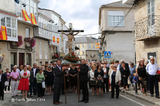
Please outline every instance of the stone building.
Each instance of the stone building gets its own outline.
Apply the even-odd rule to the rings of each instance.
[[[123,0],[123,3],[130,5],[134,5],[134,7],[135,13],[134,11],[135,17],[135,34],[136,52],[136,57],[137,61],[143,58],[144,58],[147,60],[149,60],[151,56],[155,57],[157,61],[157,62],[160,66],[160,46],[160,29],[159,31],[160,25],[160,11],[159,9],[160,5],[160,1],[158,0]]]
[[[4,70],[7,68],[12,69],[10,68],[14,65],[19,65],[17,66],[28,64],[28,65],[32,65],[33,62],[35,62],[35,48],[34,50],[35,41],[33,31],[35,26],[37,26],[36,22],[38,17],[37,14],[38,14],[38,10],[37,5],[38,7],[39,0],[21,0],[17,1],[11,0],[2,0],[0,4],[0,18],[1,20],[0,25],[2,30],[2,27],[6,28],[6,31],[2,32],[3,37],[4,36],[7,35],[7,39],[1,39],[0,42],[1,47],[0,51],[0,55],[3,55],[3,60],[0,64],[1,66],[0,68]],[[5,32],[6,34],[3,33]]]
[[[52,57],[56,54],[62,55],[62,53],[67,54],[66,41],[67,43],[68,38],[60,33],[56,33],[59,32],[57,31],[63,29],[67,29],[65,22],[60,15],[55,12],[51,10],[43,9],[38,9],[39,0],[1,0],[0,7],[0,69],[6,70],[5,69],[7,68],[12,69],[10,68],[14,65],[20,66],[21,65],[33,65],[33,63],[37,63],[39,65],[45,64],[45,62],[50,62],[54,59]]]
[[[75,37],[75,44],[77,48],[78,46],[79,50],[76,50],[76,54],[78,55],[80,59],[86,59],[88,62],[93,61],[99,61],[99,54],[98,56],[99,52],[99,44],[98,39],[90,37]]]
[[[103,61],[107,60],[110,61],[114,59],[119,60],[123,59],[124,60],[127,62],[131,62],[129,61],[135,62],[135,53],[134,34],[134,11],[133,9],[128,13],[131,7],[130,5],[123,5],[121,1],[117,1],[119,2],[115,2],[108,4],[102,5],[99,10],[99,25],[101,33],[101,46],[100,50],[103,55],[105,51],[111,51],[111,58],[107,59],[103,56],[101,60]],[[126,16],[127,14],[127,18]]]

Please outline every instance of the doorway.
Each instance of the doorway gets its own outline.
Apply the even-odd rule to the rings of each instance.
[[[25,55],[24,53],[19,53],[19,66],[24,65],[24,61]]]

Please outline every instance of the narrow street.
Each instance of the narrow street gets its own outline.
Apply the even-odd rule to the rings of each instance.
[[[61,102],[63,102],[64,103],[59,106],[83,106],[81,105],[90,106],[156,106],[150,103],[134,97],[126,94],[125,93],[121,93],[120,96],[120,98],[118,99],[115,98],[113,99],[110,98],[110,93],[106,93],[102,96],[92,96],[90,91],[90,98],[89,103],[85,104],[83,103],[77,102],[77,98],[78,98],[76,94],[71,93],[67,94],[67,104],[65,104],[64,99],[65,96],[63,94],[61,97]],[[52,106],[53,104],[53,96],[46,95],[45,98],[45,100],[40,101],[36,101],[20,102],[11,102],[9,94],[10,93],[6,94],[5,101],[1,102],[0,105],[1,106]],[[33,99],[33,100],[37,98],[35,97],[31,98]],[[20,97],[21,96],[17,97],[20,98]],[[29,99],[31,99],[30,97]]]

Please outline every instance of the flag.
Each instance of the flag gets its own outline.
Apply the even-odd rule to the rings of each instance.
[[[35,25],[37,25],[36,19],[34,14],[32,12],[31,15],[31,23]]]
[[[57,43],[59,43],[59,38],[57,38]]]
[[[53,42],[55,42],[55,37],[53,37]]]
[[[0,40],[7,40],[8,38],[7,39],[7,34],[6,27],[5,26],[1,26],[0,31]]]
[[[31,21],[26,11],[22,9],[22,11],[25,21]]]

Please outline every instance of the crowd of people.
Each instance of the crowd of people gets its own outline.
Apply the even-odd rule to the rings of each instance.
[[[76,93],[78,94],[81,90],[83,97],[79,102],[89,103],[89,95],[88,86],[92,91],[92,96],[96,95],[99,96],[103,96],[104,93],[111,91],[111,98],[119,98],[120,87],[123,87],[122,91],[124,92],[133,88],[138,95],[138,89],[146,96],[148,92],[153,98],[154,94],[154,87],[155,89],[155,97],[159,99],[159,87],[158,83],[159,79],[159,67],[154,58],[152,57],[148,63],[143,59],[137,62],[136,66],[131,61],[129,64],[123,61],[124,60],[118,61],[114,61],[109,64],[106,62],[102,63],[93,61],[88,63],[83,59],[81,60],[81,64],[76,65],[72,64],[62,67],[61,60],[58,59],[57,61],[50,64],[47,63],[43,66],[38,66],[35,62],[32,67],[26,64],[25,66],[21,65],[19,68],[15,65],[10,72],[8,67],[4,73],[1,69],[0,72],[0,96],[3,101],[4,99],[4,91],[10,91],[11,89],[12,98],[18,97],[18,89],[22,94],[22,99],[27,100],[28,96],[32,97],[36,94],[38,98],[44,98],[45,94],[53,95],[53,104],[60,104],[60,97],[61,93],[64,94],[68,92]],[[116,97],[114,95],[116,91]]]

